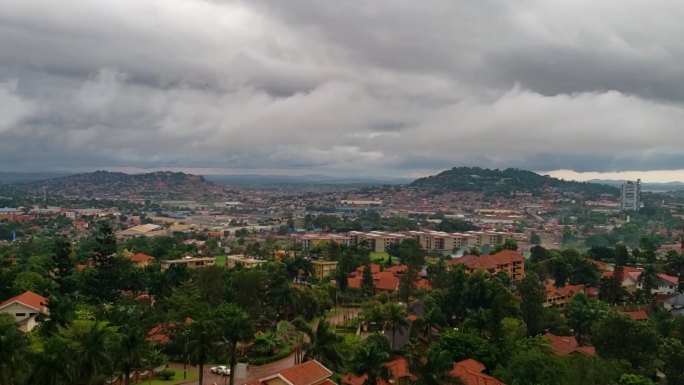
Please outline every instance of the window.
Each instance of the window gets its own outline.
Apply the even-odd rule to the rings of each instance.
[[[15,316],[18,317],[22,317],[26,315],[25,313],[15,313]]]

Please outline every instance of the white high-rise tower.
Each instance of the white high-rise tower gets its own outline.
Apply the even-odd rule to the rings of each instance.
[[[640,200],[641,190],[641,182],[638,178],[637,181],[626,181],[622,184],[621,191],[621,210],[626,211],[635,211],[639,210],[641,202]]]

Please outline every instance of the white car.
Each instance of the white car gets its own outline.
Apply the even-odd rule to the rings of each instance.
[[[230,375],[230,368],[229,368],[226,366],[214,366],[216,367],[211,367],[210,372],[210,373],[220,375]]]

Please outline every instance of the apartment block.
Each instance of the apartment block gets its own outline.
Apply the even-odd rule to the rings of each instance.
[[[314,277],[318,280],[322,280],[327,277],[331,276],[335,272],[337,265],[337,261],[323,260],[311,260],[311,264],[313,265],[313,271]]]
[[[350,237],[345,235],[333,234],[321,233],[319,234],[297,234],[292,236],[291,239],[296,243],[301,243],[304,250],[307,250],[314,247],[323,242],[332,242],[336,243],[340,245],[344,245],[348,246],[350,243]]]
[[[473,255],[464,255],[463,257],[451,259],[448,263],[452,266],[462,265],[468,272],[482,271],[486,271],[492,274],[500,272],[504,272],[514,280],[521,280],[524,276],[524,256],[516,251],[508,250],[503,250],[493,255],[483,255],[479,256]]]

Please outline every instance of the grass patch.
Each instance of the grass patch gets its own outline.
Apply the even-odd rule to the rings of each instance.
[[[384,263],[389,258],[389,254],[386,252],[371,252],[370,257],[371,261],[374,262],[382,262]]]
[[[196,380],[198,368],[188,365],[187,376],[186,380],[183,377],[183,372],[182,368],[172,368],[176,371],[175,376],[168,380],[163,380],[160,378],[156,378],[151,381],[151,385],[177,385]],[[149,380],[144,380],[138,383],[142,385],[150,384]]]
[[[216,255],[215,258],[215,263],[217,266],[224,267],[225,265],[226,260],[226,256],[224,255]]]

